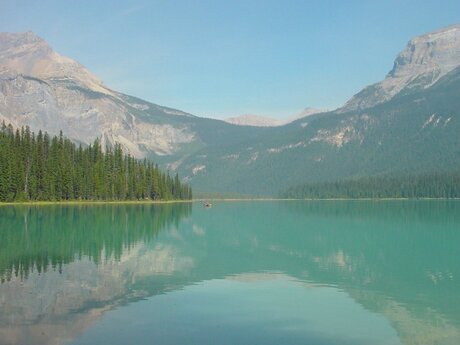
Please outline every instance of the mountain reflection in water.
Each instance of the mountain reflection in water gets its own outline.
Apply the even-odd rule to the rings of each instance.
[[[212,209],[205,209],[198,204],[57,206],[0,208],[0,344],[92,344],[122,327],[127,335],[143,334],[138,343],[181,343],[200,342],[274,343],[284,340],[288,343],[348,344],[382,343],[423,344],[456,344],[460,342],[460,291],[460,255],[457,247],[460,242],[460,201],[326,201],[300,202],[217,202]],[[120,335],[110,341],[114,344],[130,341]],[[144,328],[145,319],[157,321]]]

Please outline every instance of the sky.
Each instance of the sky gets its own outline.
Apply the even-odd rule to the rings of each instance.
[[[334,109],[342,105],[352,96],[365,86],[382,80],[392,67],[394,59],[412,37],[453,24],[460,23],[460,1],[396,0],[375,1],[241,0],[208,0],[182,1],[169,0],[111,1],[93,0],[0,0],[0,32],[33,31],[47,41],[55,51],[79,61],[103,81],[109,88],[162,105],[180,109],[199,116],[221,118],[246,114],[252,114],[281,118],[298,114],[306,107]]]

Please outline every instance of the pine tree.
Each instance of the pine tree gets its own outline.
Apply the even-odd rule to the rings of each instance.
[[[48,134],[39,131],[37,136],[27,127],[14,131],[11,125],[7,126],[3,123],[0,129],[0,201],[47,200],[137,200],[144,199],[157,200],[182,199],[191,198],[191,190],[189,186],[181,183],[178,174],[173,178],[167,173],[161,172],[157,166],[145,159],[140,161],[129,155],[124,155],[121,146],[117,144],[113,149],[107,147],[103,152],[98,138],[89,147],[77,146],[64,136],[62,132],[57,136],[50,138]]]

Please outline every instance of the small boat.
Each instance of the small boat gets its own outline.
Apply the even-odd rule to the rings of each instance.
[[[206,208],[211,208],[212,207],[212,203],[208,202],[203,202],[203,206]]]

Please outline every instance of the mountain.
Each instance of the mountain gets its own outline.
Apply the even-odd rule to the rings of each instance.
[[[0,120],[18,127],[29,125],[33,131],[44,130],[52,134],[58,134],[62,130],[64,135],[76,142],[89,144],[99,137],[103,147],[120,143],[125,151],[138,158],[151,158],[168,169],[175,170],[184,158],[205,148],[229,145],[256,136],[261,129],[255,127],[247,128],[231,125],[222,121],[197,117],[183,111],[154,104],[113,90],[104,85],[99,79],[76,61],[58,54],[41,38],[31,32],[25,33],[0,33]]]
[[[350,99],[339,112],[344,112],[369,108],[383,102],[390,100],[396,95],[402,92],[409,92],[430,87],[449,72],[460,66],[460,24],[458,24],[436,31],[419,36],[409,41],[405,49],[399,54],[394,62],[394,66],[383,81],[374,84],[367,87]]]
[[[41,38],[31,32],[27,32],[22,34],[0,34],[0,69],[3,73],[9,71],[46,80],[67,80],[71,80],[80,86],[85,87],[95,92],[100,92],[109,95],[114,95],[114,93],[107,89],[99,79],[93,75],[85,68],[77,62],[69,58],[60,55],[53,51],[49,45]]]
[[[0,119],[17,126],[29,125],[33,131],[44,130],[57,135],[61,129],[66,136],[78,142],[89,144],[97,138],[102,138],[103,144],[111,146],[116,142],[120,143],[126,151],[139,158],[152,154],[160,155],[169,155],[179,151],[183,145],[188,145],[196,140],[195,133],[175,118],[192,118],[190,114],[177,110],[160,106],[131,97],[107,88],[99,79],[76,61],[58,54],[42,39],[32,32],[12,34],[0,32]]]
[[[243,115],[224,119],[225,122],[237,125],[244,126],[267,127],[272,127],[281,126],[292,122],[298,119],[308,116],[327,111],[322,109],[310,108],[306,108],[299,114],[282,119],[276,119],[268,117],[256,115],[248,114]]]
[[[395,60],[393,68],[383,81],[367,87],[350,99],[343,107],[333,111],[312,114],[308,110],[298,119],[282,126],[271,127],[241,126],[218,120],[201,118],[182,111],[157,105],[111,90],[81,65],[54,52],[45,41],[32,33],[12,34],[0,34],[0,119],[17,126],[28,125],[35,131],[42,129],[56,135],[60,130],[74,141],[88,144],[98,137],[108,146],[118,141],[126,151],[139,158],[151,158],[163,167],[180,174],[198,193],[226,195],[274,196],[295,185],[350,178],[387,175],[396,173],[407,174],[460,169],[460,25],[455,25],[412,39]]]
[[[246,114],[238,116],[224,119],[225,122],[232,124],[243,126],[268,127],[272,127],[279,126],[283,124],[283,120],[262,116],[250,114]]]
[[[182,175],[189,177],[197,190],[228,192],[255,195],[275,195],[294,185],[391,174],[416,174],[460,169],[460,66],[460,29],[458,25],[415,38],[408,45],[397,57],[393,69],[382,82],[367,87],[356,95],[343,107],[335,111],[313,115],[293,122],[283,127],[272,128],[253,139],[220,149],[207,150],[199,155],[187,157],[180,166]],[[430,71],[437,71],[436,77],[427,80]]]

